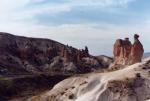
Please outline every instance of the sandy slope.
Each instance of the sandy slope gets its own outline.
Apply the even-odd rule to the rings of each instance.
[[[42,95],[33,97],[27,100],[30,101],[145,101],[149,101],[150,97],[150,58],[146,59],[141,63],[138,63],[120,70],[115,71],[106,73],[94,73],[77,77],[73,77],[65,80],[59,83],[50,91]]]

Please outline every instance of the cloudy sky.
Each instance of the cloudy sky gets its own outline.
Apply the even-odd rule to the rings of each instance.
[[[49,38],[60,42],[66,44],[73,46],[77,48],[82,48],[87,45],[89,48],[91,54],[97,55],[101,54],[110,55],[112,54],[112,46],[116,39],[119,38],[129,37],[133,43],[133,37],[132,39],[134,33],[139,33],[146,52],[150,51],[150,45],[149,47],[150,39],[149,41],[150,31],[150,0],[0,0],[0,32],[8,32],[13,34],[34,37]]]

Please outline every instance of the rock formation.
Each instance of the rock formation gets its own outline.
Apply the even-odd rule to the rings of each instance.
[[[66,49],[65,48],[64,55],[65,62],[70,62],[72,59],[71,53]]]
[[[115,61],[114,62],[115,65],[119,64],[123,64],[124,60],[123,61],[124,53],[123,40],[121,39],[117,39],[114,45],[114,47],[113,52]]]
[[[48,73],[55,72],[55,70],[60,71],[58,72],[63,73],[71,71],[71,69],[77,73],[83,73],[87,72],[86,67],[88,67],[88,72],[92,71],[94,67],[95,68],[99,69],[104,66],[102,65],[96,66],[92,64],[88,64],[82,59],[85,58],[91,58],[89,59],[94,61],[98,60],[96,59],[90,55],[89,54],[88,47],[85,47],[85,49],[79,50],[73,47],[66,45],[64,45],[58,42],[51,40],[47,39],[35,38],[30,38],[19,36],[15,36],[8,33],[4,33],[0,32],[0,74],[18,74],[16,73],[23,74],[30,73],[30,74]],[[102,64],[103,61],[99,61],[99,64]],[[68,67],[70,68],[69,69],[65,69]],[[71,67],[68,66],[73,66]]]
[[[132,44],[131,43],[129,40],[129,38],[125,38],[124,42],[123,40],[124,48],[124,58],[123,56],[124,60],[124,64],[128,64],[129,59],[131,51]]]
[[[117,39],[114,45],[113,53],[114,55],[114,61],[113,66],[118,65],[130,65],[138,62],[142,62],[141,61],[144,51],[143,47],[141,43],[138,38],[139,38],[139,35],[135,34],[134,37],[134,41],[133,46],[129,40],[129,38],[125,38],[124,40],[120,39]]]
[[[85,46],[85,51],[84,49],[85,53],[85,57],[88,57],[89,55],[89,51],[87,46]]]
[[[141,62],[141,60],[143,56],[144,51],[143,46],[139,40],[138,37],[139,39],[139,35],[135,34],[134,37],[134,42],[131,49],[130,58],[130,64],[135,64],[133,63]]]
[[[40,95],[34,96],[24,101],[145,101],[150,100],[150,76],[148,71],[150,70],[150,58],[142,63],[138,63],[127,67],[123,69],[111,72],[103,73],[93,73],[75,77],[72,77],[68,79],[62,81],[53,87],[53,89],[44,93]]]
[[[1,67],[6,69],[10,69],[5,67],[17,67],[22,68],[29,72],[33,72],[38,71],[42,77],[47,78],[44,74],[48,72],[48,73],[52,71],[52,75],[56,75],[55,71],[59,72],[59,77],[62,78],[61,73],[82,73],[91,72],[93,73],[84,74],[80,75],[76,75],[70,78],[64,80],[54,86],[51,90],[47,90],[41,93],[31,95],[31,88],[30,91],[30,96],[26,97],[25,99],[22,95],[23,99],[13,99],[9,101],[145,101],[150,100],[150,58],[142,62],[141,61],[142,56],[144,51],[143,47],[139,40],[138,41],[139,36],[137,35],[134,36],[135,41],[132,45],[128,38],[115,40],[114,48],[114,52],[113,50],[115,60],[113,65],[123,65],[134,64],[127,67],[123,69],[114,71],[109,71],[108,69],[104,69],[100,71],[97,70],[102,67],[108,67],[112,63],[112,59],[106,56],[90,56],[87,46],[85,49],[79,50],[67,45],[63,45],[57,42],[50,40],[42,39],[38,39],[19,37],[7,34],[2,36],[0,33],[0,51],[1,55],[0,60],[0,74],[1,72]],[[45,79],[43,83],[51,82],[53,82],[59,79],[52,76],[53,80],[49,80]],[[36,81],[42,80],[38,78]],[[39,83],[35,83],[31,83],[34,85]],[[30,45],[26,43],[31,42]],[[104,73],[98,73],[102,71]],[[37,89],[40,86],[36,86]],[[92,72],[96,70],[96,72]],[[140,62],[142,63],[136,63]]]

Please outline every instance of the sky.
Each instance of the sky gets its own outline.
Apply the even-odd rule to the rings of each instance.
[[[111,56],[112,54],[113,45],[116,39],[121,38],[129,37],[133,44],[133,36],[136,32],[140,35],[140,39],[144,46],[146,52],[150,52],[150,45],[149,47],[150,39],[149,41],[150,31],[150,0],[0,0],[0,32],[6,32],[18,35],[31,37],[46,38],[52,39],[71,46],[75,47],[79,49],[85,47],[83,46],[88,46],[90,53],[94,55],[107,55]]]

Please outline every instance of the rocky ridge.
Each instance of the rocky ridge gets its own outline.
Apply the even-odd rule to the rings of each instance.
[[[107,62],[107,61],[103,61],[102,58],[107,58],[108,61],[112,61],[112,59],[104,56],[102,56],[98,58],[90,55],[88,49],[88,47],[84,47],[86,48],[80,50],[67,45],[64,45],[58,42],[48,39],[34,38],[30,38],[19,36],[17,36],[7,33],[0,32],[0,37],[0,74],[4,75],[19,74],[30,74],[53,73],[83,73],[90,72],[95,70],[100,69],[103,67],[109,67],[106,65],[110,65]]]

